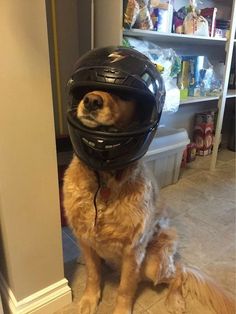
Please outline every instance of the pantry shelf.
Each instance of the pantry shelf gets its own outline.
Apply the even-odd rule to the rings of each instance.
[[[226,41],[226,38],[205,37],[197,36],[193,36],[181,34],[169,33],[160,33],[153,31],[136,29],[133,29],[129,30],[124,30],[123,33],[124,36],[136,37],[148,39],[154,39],[158,44],[158,40],[160,42],[167,42],[171,44],[171,43],[192,44],[216,45],[225,45]]]
[[[205,102],[219,99],[219,96],[206,96],[202,97],[189,97],[186,99],[180,101],[180,105],[182,105],[194,103]],[[236,98],[236,90],[228,90],[226,98]]]
[[[220,97],[218,96],[206,96],[202,97],[198,96],[200,97],[189,97],[186,99],[180,101],[180,105],[182,105],[194,103],[204,102],[209,101],[216,100]]]
[[[226,98],[236,98],[236,89],[231,89],[233,90],[228,90]]]

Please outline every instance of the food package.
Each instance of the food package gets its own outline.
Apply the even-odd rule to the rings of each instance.
[[[200,36],[209,37],[208,23],[206,19],[202,16],[196,14],[198,13],[195,12],[191,12],[185,17],[183,25],[184,33],[190,35]]]
[[[216,24],[216,20],[217,8],[213,7],[214,8],[207,8],[201,9],[201,16],[202,16],[208,21],[209,31],[209,35],[210,37],[214,37],[215,35]]]
[[[139,29],[146,30],[153,30],[153,24],[148,7],[146,6],[142,6],[144,7],[140,8],[139,14],[137,18],[137,24]]]
[[[124,28],[128,29],[132,28],[135,23],[140,10],[138,2],[135,0],[128,0],[126,7],[126,9],[124,15]]]
[[[127,2],[125,11],[124,16],[124,28],[129,29],[133,27],[140,29],[147,30],[151,30],[153,29],[153,25],[149,10],[149,0],[126,0]]]
[[[153,23],[153,29],[156,31],[163,33],[171,33],[172,29],[173,11],[173,6],[169,3],[161,3],[153,7],[152,5],[150,8],[151,16]]]
[[[147,7],[149,6],[149,2],[151,1],[148,0],[137,0],[138,4],[139,4],[140,8]]]
[[[176,54],[174,50],[170,48],[166,49],[160,47],[154,43],[136,38],[126,36],[123,41],[126,46],[133,48],[139,51],[148,57],[156,66],[159,72],[161,72],[165,85],[166,91],[166,97],[164,106],[163,111],[170,112],[170,113],[178,111],[180,100],[180,92],[177,86],[176,78],[181,68],[181,61],[180,57]]]
[[[176,33],[183,34],[184,32],[183,24],[184,20],[188,13],[187,7],[181,7],[179,10],[174,12],[173,15],[173,31]]]
[[[187,157],[186,159],[187,163],[194,161],[196,158],[196,152],[197,148],[196,143],[191,143],[187,145]]]
[[[194,97],[205,96],[217,96],[220,94],[222,87],[222,82],[221,75],[215,71],[212,64],[211,64],[206,56],[182,56],[182,67],[181,72],[178,77],[178,85],[181,91],[181,99],[186,99],[186,87],[188,83],[188,96]]]
[[[182,100],[187,99],[188,95],[189,81],[190,75],[189,77],[190,69],[190,61],[188,60],[182,60],[181,65],[181,71],[178,76],[178,80],[177,83],[180,90],[180,99]]]

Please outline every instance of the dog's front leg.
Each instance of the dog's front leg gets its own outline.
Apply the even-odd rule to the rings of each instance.
[[[132,312],[133,299],[136,291],[137,286],[139,279],[139,274],[140,266],[138,262],[138,258],[136,253],[133,249],[132,251],[126,252],[123,257],[121,273],[120,286],[119,284],[118,292],[115,309],[113,313],[114,314],[131,314]]]
[[[83,241],[79,241],[80,247],[82,251],[84,256],[87,274],[87,278],[86,287],[84,291],[83,295],[79,303],[79,314],[95,314],[97,307],[100,297],[101,293],[100,289],[100,281],[101,261],[99,257],[94,250]]]

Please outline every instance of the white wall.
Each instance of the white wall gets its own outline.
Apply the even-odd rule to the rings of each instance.
[[[120,45],[122,42],[122,31],[123,9],[123,1],[121,0],[112,1],[108,0],[94,0],[94,48],[97,48],[110,45]]]
[[[92,37],[91,8],[92,0],[71,0],[67,1],[63,0],[54,0],[54,7],[51,0],[46,0],[47,12],[47,18],[49,34],[49,42],[50,56],[53,94],[54,115],[56,134],[59,137],[63,135],[68,134],[66,118],[66,114],[68,102],[68,92],[66,86],[75,64],[78,58],[86,52],[91,49]],[[55,24],[53,24],[53,8],[55,11]],[[58,77],[56,77],[56,64],[58,67]],[[58,78],[60,86],[57,86],[56,82]],[[56,46],[55,43],[55,36],[56,38]]]
[[[0,270],[8,286],[18,301],[63,279],[63,265],[58,193],[54,128],[48,45],[45,4],[44,0],[1,0],[0,21],[1,44],[0,55],[0,84],[1,88],[0,99]]]

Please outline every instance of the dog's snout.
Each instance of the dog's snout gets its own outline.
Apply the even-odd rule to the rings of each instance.
[[[99,95],[89,94],[91,95],[86,95],[83,100],[85,109],[89,111],[93,111],[99,109],[101,109],[103,106],[103,99]]]

